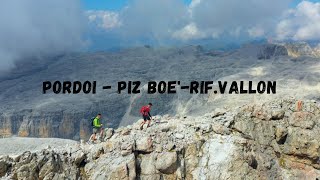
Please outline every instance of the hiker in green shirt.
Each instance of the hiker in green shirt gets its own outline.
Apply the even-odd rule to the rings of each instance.
[[[101,114],[98,114],[92,121],[93,133],[90,138],[89,141],[93,142],[93,141],[97,140],[96,135],[98,133],[100,133],[100,138],[103,138],[103,127],[102,129],[103,124],[100,123],[101,118]]]

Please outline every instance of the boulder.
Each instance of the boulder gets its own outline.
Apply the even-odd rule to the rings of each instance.
[[[300,127],[306,129],[312,129],[315,125],[315,123],[316,119],[315,119],[313,114],[309,112],[294,112],[289,120],[290,125],[297,127]]]
[[[165,145],[166,149],[166,150],[170,151],[176,148],[176,146],[173,142],[169,142]]]
[[[141,176],[146,177],[142,179],[148,178],[147,179],[152,177],[152,176],[156,179],[158,172],[155,165],[156,163],[156,159],[157,155],[154,153],[149,153],[151,154],[142,155],[138,157],[140,160],[140,162]]]
[[[86,159],[86,155],[80,148],[79,150],[73,153],[72,154],[72,159],[74,159],[74,162],[76,166],[80,166],[80,164]]]
[[[166,126],[162,128],[161,129],[162,132],[166,132],[170,131],[170,127],[168,126]]]
[[[109,139],[113,136],[114,132],[114,129],[113,128],[109,128],[105,130],[105,140],[104,138],[105,141]]]
[[[92,150],[91,148],[91,152],[90,155],[91,153],[91,158],[94,160],[99,158],[103,153],[104,155],[104,150],[103,146],[99,145],[95,145],[97,146],[93,146]]]
[[[157,155],[157,159],[155,165],[156,165],[156,169],[160,171],[162,173],[166,174],[170,174],[174,173],[177,169],[178,165],[177,160],[178,160],[176,152],[162,152]]]
[[[284,118],[285,112],[284,110],[273,110],[271,114],[271,119],[274,120],[279,120]]]
[[[177,139],[183,139],[185,137],[184,134],[178,133],[176,133],[175,136]]]
[[[231,133],[229,129],[229,128],[226,127],[217,123],[215,123],[212,125],[212,129],[215,133],[220,134],[227,134],[227,135]]]
[[[51,174],[54,173],[58,172],[60,169],[61,164],[58,163],[60,163],[58,158],[53,157],[45,163],[41,168],[39,172],[39,178],[42,179],[46,177],[46,176]]]
[[[125,128],[121,131],[121,135],[126,136],[124,135],[129,135],[131,131],[129,128]]]
[[[131,143],[127,141],[126,141],[122,143],[121,148],[121,155],[124,156],[128,155],[132,153],[134,149],[134,143]]]
[[[87,180],[88,179],[104,179],[108,180],[121,179],[125,179],[132,180],[136,179],[136,165],[135,167],[136,162],[134,154],[130,154],[132,155],[125,156],[109,155],[110,156],[105,155],[95,161],[89,162],[91,163],[86,164],[85,168],[84,168]]]
[[[204,124],[200,124],[200,126],[199,127],[202,134],[208,133],[213,131],[211,124],[206,123]]]
[[[12,159],[11,159],[7,156],[0,158],[0,177],[4,176],[12,165]]]
[[[276,127],[275,134],[276,140],[278,144],[284,144],[286,140],[288,134],[287,129],[287,128],[281,126],[277,126],[279,127]]]
[[[151,137],[143,137],[141,138],[136,140],[136,145],[135,143],[136,147],[135,150],[138,151],[148,153],[148,152],[152,152],[153,150],[153,142]]]
[[[302,129],[294,127],[290,127],[288,130],[288,134],[286,142],[284,145],[283,149],[283,153],[294,156],[298,159],[308,159],[312,161],[317,161],[320,155],[319,154],[320,148],[319,133],[317,133],[307,129]]]

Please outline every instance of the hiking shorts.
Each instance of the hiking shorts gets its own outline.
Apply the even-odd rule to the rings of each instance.
[[[150,116],[147,116],[143,115],[143,117],[144,121],[151,120]]]
[[[93,134],[99,133],[101,131],[101,127],[93,127]]]

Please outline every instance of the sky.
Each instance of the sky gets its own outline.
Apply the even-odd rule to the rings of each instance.
[[[114,11],[119,10],[126,6],[128,4],[128,0],[81,0],[86,10],[107,10]],[[297,5],[302,1],[300,0],[294,0],[290,5],[291,7],[295,7]],[[189,5],[192,1],[193,0],[183,0],[184,4]],[[320,0],[309,0],[312,2],[319,2]]]
[[[239,44],[250,41],[265,39],[276,41],[285,41],[320,40],[320,27],[319,23],[320,17],[320,4],[319,0],[307,0],[303,1],[299,0],[246,0],[242,1],[236,0],[164,0],[160,1],[156,0],[81,0],[82,3],[89,19],[90,33],[91,39],[90,43],[92,49],[98,49],[102,46],[107,47],[114,45],[120,46],[128,46],[145,44],[158,45],[177,45],[177,44],[210,42],[213,44],[218,42],[222,42]]]
[[[320,41],[320,4],[319,0],[212,0],[67,0],[2,0],[0,8],[0,72],[13,68],[17,62],[27,59],[38,58],[77,51],[96,51],[145,45],[160,46],[179,46],[187,44],[197,44],[228,46],[234,44],[238,45],[244,43],[263,40],[275,41]]]
[[[86,10],[106,10],[115,11],[120,10],[127,5],[128,5],[128,0],[81,0],[83,5]],[[183,0],[183,2],[187,5],[191,3],[191,0]]]

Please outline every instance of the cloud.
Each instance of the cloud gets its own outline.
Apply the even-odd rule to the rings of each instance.
[[[243,36],[251,36],[256,37],[262,35],[263,29],[269,29],[274,25],[274,21],[278,19],[278,18],[283,12],[289,6],[290,0],[271,0],[267,1],[263,0],[245,0],[247,1],[231,0],[226,1],[224,0],[196,0],[191,8],[192,10],[192,20],[196,25],[200,29],[208,34],[211,32],[217,36],[224,34],[227,34],[232,37]],[[221,32],[218,35],[217,32]]]
[[[105,38],[118,44],[125,44],[129,46],[135,45],[148,44],[162,45],[191,42],[198,42],[212,40],[211,42],[232,42],[239,43],[260,38],[286,40],[315,40],[319,39],[320,27],[319,3],[314,3],[307,1],[303,1],[298,4],[296,8],[289,10],[293,0],[246,0],[242,1],[236,0],[192,0],[189,5],[183,4],[181,0],[131,0],[128,5],[121,10],[116,12],[104,11],[88,12],[88,19],[99,28],[105,31]]]
[[[122,23],[121,32],[123,37],[128,38],[139,38],[148,39],[152,38],[160,43],[163,40],[169,39],[174,31],[183,27],[187,24],[189,19],[189,15],[187,10],[187,6],[180,0],[134,0],[130,1],[129,5],[121,12],[120,17]]]
[[[124,8],[118,12],[101,11],[89,14],[88,18],[92,21],[98,22],[97,26],[108,31],[117,32],[112,34],[117,36],[121,39],[136,41],[144,41],[152,39],[156,42],[160,43],[171,41],[185,41],[201,39],[212,39],[227,38],[232,39],[235,37],[239,39],[248,39],[257,38],[265,36],[271,36],[274,28],[283,13],[289,6],[291,0],[271,0],[267,1],[263,0],[248,0],[244,1],[234,0],[193,0],[189,5],[183,4],[181,0],[133,0]]]
[[[13,67],[17,61],[33,57],[38,57],[57,54],[76,50],[82,47],[84,43],[82,39],[82,35],[84,28],[85,21],[81,7],[80,1],[76,0],[57,0],[53,1],[45,0],[40,1],[36,0],[2,0],[0,8],[0,71],[6,70]]]
[[[314,3],[307,1],[303,1],[299,3],[295,9],[288,10],[285,14],[283,19],[278,23],[276,30],[277,38],[280,40],[289,40],[287,39],[296,40],[320,40],[320,3]]]
[[[103,29],[108,30],[121,26],[121,23],[119,19],[119,13],[110,11],[97,10],[90,10],[86,12],[87,18],[88,16],[89,23],[92,23],[97,26]]]
[[[109,39],[112,35],[112,39],[117,38],[118,40],[118,44],[127,44],[128,46],[138,44],[165,44],[172,40],[173,33],[179,29],[181,29],[189,23],[189,18],[188,7],[180,0],[131,0],[126,7],[121,10],[116,12],[106,11],[88,11],[87,16],[92,25],[96,25],[97,28],[105,31],[105,36],[110,36],[104,38]],[[98,30],[97,33],[102,34]]]
[[[181,29],[176,31],[172,34],[173,38],[179,39],[185,41],[191,40],[194,39],[198,39],[205,38],[207,35],[203,32],[200,31],[194,23],[190,23]]]
[[[249,36],[252,37],[256,38],[257,37],[263,37],[265,35],[265,31],[262,27],[256,26],[257,27],[253,27],[249,29],[248,30]]]

